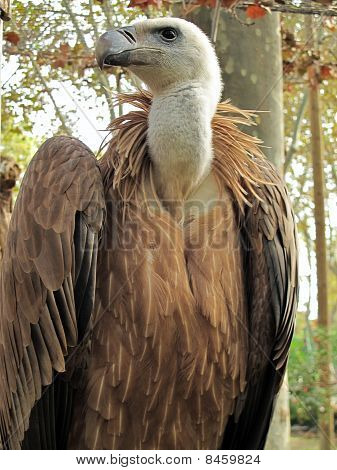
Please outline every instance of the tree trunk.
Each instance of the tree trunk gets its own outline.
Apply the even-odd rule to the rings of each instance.
[[[334,430],[332,400],[332,381],[331,370],[332,356],[330,334],[330,315],[328,304],[327,265],[325,222],[325,196],[324,169],[321,122],[320,111],[319,73],[317,69],[319,66],[314,63],[308,67],[309,91],[309,102],[313,175],[314,185],[314,210],[316,235],[315,244],[317,271],[318,323],[319,327],[318,336],[318,365],[320,377],[320,384],[322,392],[321,412],[319,420],[320,448],[330,450],[334,444]],[[308,17],[306,21],[308,49],[314,52],[315,47],[315,39],[312,18]]]
[[[274,13],[257,20],[255,25],[248,26],[242,24],[229,14],[222,10],[220,16],[217,33],[216,51],[220,61],[224,86],[223,99],[230,98],[233,104],[243,109],[252,109],[266,112],[260,114],[257,119],[258,127],[251,129],[247,128],[247,132],[252,132],[264,141],[266,155],[278,168],[282,168],[284,156],[283,95],[281,40],[279,18],[279,14]],[[189,15],[187,19],[195,23],[210,36],[213,10],[201,8]],[[242,16],[243,21],[247,20]]]
[[[289,399],[288,378],[286,373],[286,375],[280,391],[275,408],[273,419],[270,427],[265,448],[271,450],[284,450],[290,448],[290,418]]]
[[[244,25],[226,12],[221,11],[217,32],[216,50],[220,61],[224,86],[223,99],[230,98],[234,104],[241,108],[268,111],[259,115],[257,119],[258,127],[245,130],[257,136],[264,141],[264,151],[266,155],[281,171],[284,163],[284,144],[282,58],[281,51],[281,41],[279,15],[274,13],[256,21],[255,25],[249,26]],[[267,448],[280,449],[288,449],[290,439],[290,419],[288,386],[286,381],[282,387],[267,441]],[[201,8],[189,15],[187,19],[195,23],[210,36],[212,25],[212,10]]]

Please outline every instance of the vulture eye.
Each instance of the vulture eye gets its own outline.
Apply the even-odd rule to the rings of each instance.
[[[178,35],[176,30],[172,28],[166,28],[160,31],[160,36],[163,40],[167,42],[171,42],[175,40],[176,39]]]

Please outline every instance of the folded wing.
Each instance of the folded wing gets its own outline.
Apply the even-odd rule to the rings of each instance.
[[[65,448],[72,407],[73,382],[76,377],[76,369],[84,358],[86,341],[90,328],[90,319],[94,301],[98,239],[104,216],[104,199],[101,175],[94,156],[88,148],[78,140],[70,137],[55,137],[45,142],[31,161],[23,180],[10,224],[0,279],[0,441],[4,449],[33,448]]]
[[[249,346],[247,386],[245,392],[237,399],[235,412],[231,417],[226,428],[222,445],[222,449],[260,449],[264,447],[277,394],[282,383],[286,367],[293,332],[297,302],[298,278],[296,236],[294,217],[284,183],[270,164],[266,162],[265,178],[270,184],[262,185],[258,191],[261,200],[254,199],[252,207],[248,207],[242,224],[242,247],[245,253],[246,286],[248,305],[248,314],[247,323],[249,339]]]

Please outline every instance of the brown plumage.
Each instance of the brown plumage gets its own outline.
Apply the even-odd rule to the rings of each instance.
[[[256,139],[239,130],[237,125],[250,124],[250,113],[240,111],[227,102],[220,104],[212,122],[214,157],[208,182],[196,189],[184,211],[184,217],[177,219],[162,205],[152,177],[152,164],[148,154],[146,138],[151,96],[146,92],[119,98],[137,108],[111,124],[112,138],[105,156],[98,163],[87,147],[75,139],[60,137],[48,140],[34,157],[28,169],[13,213],[1,274],[0,353],[0,435],[4,448],[167,449],[260,448],[264,445],[275,396],[282,381],[293,331],[296,304],[297,262],[294,220],[284,184],[271,165],[263,157]],[[192,201],[202,202],[201,208]]]

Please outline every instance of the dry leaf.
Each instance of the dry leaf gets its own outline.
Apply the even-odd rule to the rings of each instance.
[[[322,79],[327,79],[332,77],[332,72],[331,67],[330,67],[326,65],[322,65],[320,68],[320,75]]]
[[[257,5],[251,5],[247,7],[246,12],[246,16],[249,18],[253,19],[257,19],[262,17],[265,16],[268,10],[264,7],[256,4]]]
[[[19,34],[13,31],[9,31],[4,34],[4,38],[9,42],[12,44],[16,45],[19,43],[20,39],[20,38]]]

